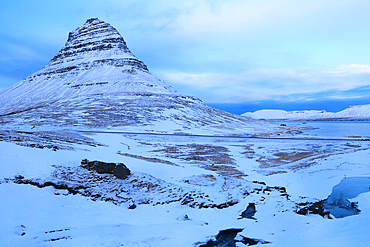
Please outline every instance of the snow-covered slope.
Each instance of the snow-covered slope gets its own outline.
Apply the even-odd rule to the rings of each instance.
[[[149,73],[146,65],[132,54],[120,34],[111,25],[94,17],[71,32],[65,45],[58,53],[45,67],[16,84],[0,93],[0,124],[15,127],[31,127],[38,126],[86,128],[111,128],[122,130],[137,131],[149,131],[173,133],[205,133],[218,133],[229,134],[234,133],[238,134],[264,132],[266,127],[276,128],[274,126],[248,118],[228,113],[209,107],[196,98],[183,95]]]
[[[295,111],[273,110],[261,110],[254,112],[248,112],[241,115],[249,117],[256,119],[283,120],[370,120],[370,105],[359,105],[357,106],[351,106],[339,112],[335,113],[330,112],[313,110],[301,111]]]

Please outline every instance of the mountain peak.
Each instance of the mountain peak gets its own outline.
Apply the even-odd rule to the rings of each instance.
[[[0,109],[0,115],[16,109],[16,111],[53,101],[61,99],[66,99],[77,96],[82,96],[98,94],[143,93],[166,94],[171,94],[180,95],[172,87],[159,80],[149,73],[147,66],[132,54],[123,38],[115,28],[109,24],[96,18],[90,18],[83,25],[78,27],[69,33],[65,46],[55,55],[45,67],[24,79],[11,87],[0,92],[0,102],[4,102]]]
[[[89,56],[99,57],[100,59],[105,58],[118,57],[116,56],[131,58],[136,58],[131,52],[123,38],[115,28],[109,24],[96,18],[91,18],[86,21],[86,23],[70,32],[68,36],[68,39],[63,49],[61,49],[55,57],[49,62],[48,66],[52,66],[60,63],[72,61],[82,58],[86,59]]]

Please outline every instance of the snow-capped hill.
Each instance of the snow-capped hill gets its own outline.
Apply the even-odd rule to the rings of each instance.
[[[346,118],[353,118],[366,119],[370,119],[370,105],[359,105],[357,106],[350,106],[344,110],[337,113],[335,114],[339,117]]]
[[[44,126],[86,129],[111,129],[129,131],[141,131],[168,133],[188,133],[251,134],[274,131],[264,127],[269,126],[274,129],[274,125],[218,110],[204,104],[197,98],[180,94],[168,85],[150,74],[146,65],[132,54],[123,38],[114,27],[96,18],[89,19],[86,23],[70,32],[66,44],[50,61],[45,67],[9,88],[0,92],[0,125],[21,128]]]
[[[283,119],[305,119],[315,117],[323,116],[327,116],[328,112],[324,111],[311,110],[299,111],[292,111],[278,110],[269,109],[265,110],[260,110],[253,112],[247,112],[241,115],[257,119]]]
[[[336,113],[330,112],[326,112],[325,110],[319,111],[315,110],[297,111],[271,110],[261,110],[254,112],[247,112],[241,115],[256,119],[279,120],[366,120],[370,119],[370,105],[360,105],[356,106],[350,106],[344,110]]]

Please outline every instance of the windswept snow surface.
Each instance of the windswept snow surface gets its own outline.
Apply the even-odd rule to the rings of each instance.
[[[0,207],[3,212],[0,216],[0,239],[3,246],[198,246],[215,237],[220,230],[235,228],[245,229],[238,235],[271,242],[268,246],[366,246],[368,242],[370,217],[370,193],[354,194],[350,201],[356,202],[361,212],[357,215],[339,219],[326,219],[318,215],[300,215],[296,213],[299,203],[314,202],[327,198],[344,177],[370,177],[368,161],[370,157],[370,145],[367,141],[300,140],[221,137],[205,137],[143,134],[93,133],[66,131],[48,131],[30,132],[9,131],[1,133],[0,154],[2,165],[0,172]],[[110,175],[95,174],[80,167],[80,160],[85,159],[124,163],[131,171],[132,175],[126,180],[120,180]],[[41,188],[28,184],[16,183],[23,177],[28,180],[89,187],[76,194],[50,186]],[[240,219],[241,214],[250,203],[255,203],[257,211],[253,219]],[[212,207],[208,205],[223,205],[227,202],[233,202],[227,207]],[[128,208],[133,204],[137,206],[133,209]]]
[[[337,113],[327,112],[325,110],[319,111],[315,110],[297,111],[272,110],[261,110],[253,112],[247,112],[241,115],[256,119],[277,120],[370,120],[370,105],[359,105],[357,106],[351,106]]]

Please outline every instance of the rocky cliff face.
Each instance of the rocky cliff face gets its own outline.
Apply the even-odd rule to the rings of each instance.
[[[132,54],[121,35],[111,25],[95,18],[89,20],[83,25],[70,32],[66,44],[50,61],[45,67],[16,84],[0,93],[0,124],[14,127],[39,126],[90,128],[104,128],[125,129],[130,125],[130,130],[180,133],[203,129],[213,133],[212,129],[224,134],[225,130],[247,133],[253,132],[260,122],[218,110],[205,105],[198,99],[180,94],[172,88],[149,73],[147,66]]]

